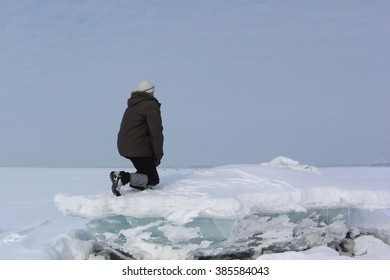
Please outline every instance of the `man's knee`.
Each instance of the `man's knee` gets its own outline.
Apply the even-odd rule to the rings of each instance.
[[[154,186],[158,184],[159,184],[160,180],[158,175],[150,175],[148,179],[149,179],[148,181],[148,185]]]

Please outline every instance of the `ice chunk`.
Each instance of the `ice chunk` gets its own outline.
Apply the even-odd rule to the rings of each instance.
[[[326,245],[337,240],[344,238],[348,229],[348,222],[351,209],[311,209],[304,213],[300,212],[278,213],[254,213],[250,215],[233,219],[224,219],[212,217],[198,217],[187,223],[178,225],[162,217],[149,217],[139,218],[120,215],[99,218],[88,221],[87,226],[98,242],[102,242],[111,248],[115,248],[127,253],[139,259],[187,259],[226,256],[238,256],[259,255],[269,252],[282,252],[292,250],[303,250],[317,246]],[[92,244],[84,241],[79,244],[85,246]]]
[[[306,171],[312,172],[316,174],[320,174],[319,170],[316,167],[307,165],[303,165],[301,164],[297,161],[284,156],[280,156],[278,157],[277,157],[271,161],[270,162],[261,164],[262,166],[266,166],[276,168],[287,168],[295,170]]]

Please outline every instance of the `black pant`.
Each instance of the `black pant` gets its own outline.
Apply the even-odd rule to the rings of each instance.
[[[159,180],[159,175],[157,171],[156,164],[153,158],[154,157],[130,157],[127,159],[131,160],[136,170],[136,173],[139,173],[144,174],[148,176],[148,185],[154,186],[158,184],[159,184],[160,178]],[[129,180],[130,182],[130,177]]]

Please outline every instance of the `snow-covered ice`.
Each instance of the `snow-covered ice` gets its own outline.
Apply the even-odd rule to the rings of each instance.
[[[160,169],[161,184],[153,189],[140,192],[123,186],[121,198],[111,195],[109,176],[110,169],[101,168],[87,169],[36,168],[0,168],[1,207],[0,216],[0,259],[104,259],[112,248],[136,259],[258,258],[263,259],[390,259],[390,167],[333,167],[319,168],[308,166],[284,157],[279,157],[270,162],[256,165],[232,165],[210,168]],[[345,238],[352,233],[354,238]],[[342,251],[343,246],[350,249]]]
[[[301,164],[297,161],[283,156],[279,156],[269,162],[263,163],[260,165],[265,166],[277,168],[286,168],[296,170],[307,171],[311,172],[316,173],[318,174],[319,172],[317,168],[313,166],[305,165]]]

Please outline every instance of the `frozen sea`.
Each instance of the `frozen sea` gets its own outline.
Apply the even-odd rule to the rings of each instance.
[[[315,168],[284,157],[279,157],[268,163],[247,165],[231,165],[208,168],[160,168],[161,185],[142,192],[125,187],[121,189],[122,197],[113,196],[110,189],[109,173],[112,168],[0,168],[0,188],[2,192],[0,199],[0,260],[109,259],[114,253],[121,258],[158,260],[181,259],[315,259],[320,260],[357,259],[390,259],[390,167],[331,167]]]

